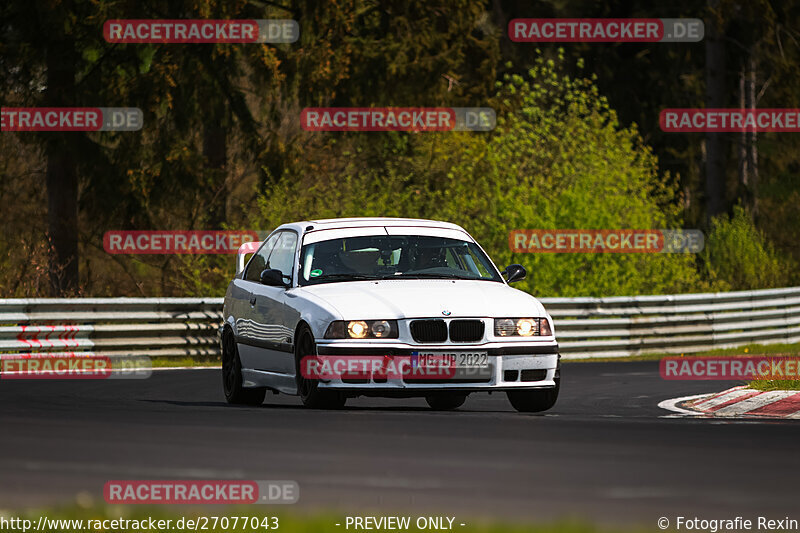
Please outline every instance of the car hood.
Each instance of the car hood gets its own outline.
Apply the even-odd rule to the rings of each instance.
[[[303,287],[299,289],[325,301],[338,312],[343,320],[391,318],[454,317],[532,317],[547,316],[544,308],[533,296],[498,282],[462,280],[382,280],[376,281],[342,282]]]

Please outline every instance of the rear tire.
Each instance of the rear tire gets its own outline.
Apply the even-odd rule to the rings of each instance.
[[[226,331],[223,337],[222,372],[223,389],[227,402],[231,404],[241,405],[258,406],[263,403],[266,393],[266,388],[243,388],[242,367],[241,362],[232,332]]]
[[[319,409],[341,409],[345,405],[347,398],[339,391],[320,389],[318,380],[308,379],[302,376],[300,369],[300,362],[303,357],[317,354],[312,332],[308,326],[302,326],[297,335],[295,347],[296,374],[297,390],[303,404],[306,408]]]
[[[466,394],[451,393],[447,394],[443,394],[429,395],[425,397],[427,404],[434,410],[441,411],[454,410],[461,406],[465,403],[467,396]]]

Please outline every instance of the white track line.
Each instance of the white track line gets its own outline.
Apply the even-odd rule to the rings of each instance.
[[[678,404],[684,402],[713,396],[713,392],[709,394],[703,394],[670,399],[664,400],[658,404],[658,407],[666,410],[685,415],[699,416],[703,414],[698,412],[684,409],[676,406]]]
[[[217,367],[199,366],[193,367],[145,367],[133,369],[115,369],[113,368],[108,370],[111,374],[160,371],[181,370],[220,370],[221,366]],[[50,377],[53,372],[45,371],[21,371],[16,370],[12,371],[7,371],[0,373],[0,375],[14,376],[18,374],[29,376],[44,375]],[[64,379],[68,379],[69,374],[90,374],[100,372],[97,370],[82,370],[78,369],[70,372]]]
[[[206,370],[210,369],[215,370],[220,370],[222,366],[194,366],[190,367],[153,367],[149,370],[157,371],[180,370]]]

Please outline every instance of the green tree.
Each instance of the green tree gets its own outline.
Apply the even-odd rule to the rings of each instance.
[[[499,110],[498,127],[493,133],[375,134],[386,139],[385,160],[392,162],[387,169],[364,169],[364,151],[341,150],[342,160],[326,166],[326,178],[315,183],[291,174],[260,198],[261,214],[257,220],[268,226],[292,219],[361,215],[410,216],[449,220],[461,224],[477,238],[499,265],[520,261],[529,269],[530,277],[518,286],[539,295],[585,295],[654,293],[703,289],[691,256],[659,254],[511,254],[507,237],[511,229],[544,228],[657,228],[680,227],[680,208],[676,206],[674,186],[667,176],[659,177],[655,158],[634,129],[622,128],[607,102],[589,80],[566,77],[555,62],[541,58],[526,76],[507,75],[489,104]],[[339,144],[334,135],[316,134]],[[407,140],[408,148],[403,148],[399,138]],[[311,169],[317,162],[306,162]]]
[[[786,266],[790,261],[778,254],[765,239],[763,233],[756,229],[750,217],[742,207],[736,206],[732,216],[723,215],[714,219],[702,256],[707,277],[717,283],[720,290],[750,290],[754,287],[767,288],[786,286],[791,280]]]

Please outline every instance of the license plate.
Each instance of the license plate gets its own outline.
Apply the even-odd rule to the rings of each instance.
[[[489,369],[489,359],[487,351],[479,351],[477,352],[412,352],[411,363],[412,368],[417,367],[427,368],[430,367],[448,367],[458,369],[474,370]]]

